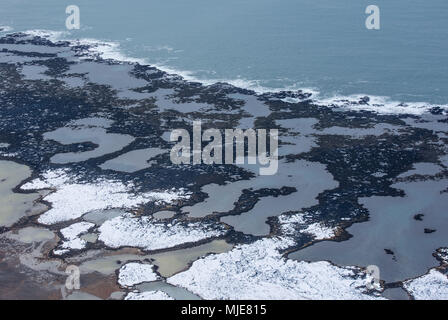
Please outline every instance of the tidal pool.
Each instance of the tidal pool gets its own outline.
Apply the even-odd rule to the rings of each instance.
[[[25,80],[49,80],[52,78],[45,74],[45,72],[48,71],[48,68],[43,66],[37,65],[23,65],[22,68],[22,73],[24,77]]]
[[[293,162],[288,162],[279,159],[277,174],[270,176],[258,175],[259,164],[255,165],[244,164],[239,166],[250,172],[254,173],[255,177],[249,180],[245,180],[228,183],[224,185],[211,184],[203,186],[201,190],[209,195],[203,202],[182,208],[182,212],[186,213],[193,217],[202,217],[216,213],[224,213],[232,210],[245,189],[249,189],[255,191],[261,189],[280,189],[284,187],[291,187],[298,190],[290,195],[274,197],[261,197],[252,209],[239,215],[222,217],[221,221],[233,227],[237,231],[258,236],[269,235],[270,229],[266,222],[268,217],[277,216],[288,211],[296,211],[317,204],[316,197],[325,190],[336,188],[338,184],[327,170],[325,165],[302,160],[297,160]],[[281,141],[291,143],[286,145],[279,145],[279,155],[292,154],[298,154],[309,151],[315,144],[315,138],[309,134],[316,131],[312,128],[318,121],[314,118],[304,118],[294,121],[278,120],[277,123],[288,128],[296,126],[294,130],[297,135],[284,134],[280,136]]]
[[[31,170],[26,166],[10,161],[0,161],[0,226],[6,227],[10,227],[24,217],[39,214],[48,208],[42,204],[33,204],[40,197],[40,193],[34,193],[26,194],[13,192],[12,189],[31,176]]]
[[[170,89],[166,89],[160,88],[153,93],[149,96],[156,99],[156,104],[160,112],[165,112],[169,110],[174,110],[183,113],[187,113],[203,111],[214,107],[204,103],[190,102],[178,103],[174,101],[170,96],[174,94],[176,90]]]
[[[417,163],[413,165],[413,169],[399,175],[398,178],[403,178],[418,174],[419,175],[428,175],[432,176],[438,173],[442,170],[442,167],[436,164],[432,163]]]
[[[103,64],[87,61],[82,62],[79,62],[70,66],[70,70],[66,74],[82,74],[92,83],[108,86],[117,91],[118,97],[122,99],[144,99],[149,97],[149,95],[145,93],[141,93],[131,90],[147,85],[146,81],[137,78],[131,75],[134,66],[125,63],[121,64]]]
[[[298,211],[304,208],[309,207],[318,203],[316,197],[325,190],[334,188],[339,185],[333,178],[331,174],[327,172],[324,165],[303,160],[299,160],[291,163],[279,162],[279,172],[273,176],[260,176],[260,180],[266,180],[262,185],[252,185],[254,190],[264,188],[280,188],[284,186],[296,188],[297,191],[287,196],[279,196],[275,197],[271,196],[260,198],[254,207],[250,210],[239,215],[222,217],[221,221],[232,226],[235,230],[248,234],[260,236],[268,235],[270,231],[269,225],[266,222],[268,217],[277,216],[288,211]]]
[[[67,145],[79,143],[91,142],[99,146],[90,151],[80,152],[72,152],[56,154],[51,158],[51,162],[59,164],[65,164],[85,161],[89,159],[98,157],[121,150],[135,140],[133,136],[121,134],[110,133],[106,130],[110,124],[109,120],[97,118],[86,118],[69,124],[66,126],[44,134],[44,138],[48,140],[53,140],[62,144]]]
[[[399,287],[397,288],[392,288],[384,290],[383,294],[381,295],[384,297],[391,300],[409,300],[409,297],[405,290]]]
[[[96,259],[87,261],[81,264],[80,269],[82,273],[87,273],[98,272],[107,275],[112,274],[129,261],[134,261],[155,260],[151,263],[158,267],[158,272],[164,277],[168,277],[186,269],[190,263],[209,253],[221,253],[229,251],[234,247],[223,240],[215,240],[208,243],[191,248],[175,250],[156,254],[139,255],[131,254],[123,254],[106,256]]]
[[[232,94],[228,96],[233,99],[240,100],[244,101],[244,105],[242,109],[251,116],[249,117],[245,117],[241,119],[238,128],[245,129],[255,128],[254,124],[258,116],[259,117],[267,117],[271,112],[268,105],[258,99],[256,96],[239,94]]]
[[[168,151],[158,148],[148,148],[144,149],[134,150],[121,155],[116,158],[109,160],[99,166],[104,170],[111,170],[131,173],[135,172],[151,167],[152,165],[151,159]]]
[[[164,277],[169,277],[187,268],[188,264],[209,253],[223,253],[231,250],[234,247],[223,240],[215,240],[196,247],[161,253],[149,256],[156,261],[152,262],[158,267],[158,272]]]
[[[181,209],[183,213],[188,213],[190,217],[196,217],[194,218],[203,217],[218,212],[226,212],[233,209],[235,205],[234,204],[242,194],[242,190],[250,188],[254,186],[254,182],[245,180],[226,184],[224,185],[212,184],[206,185],[201,188],[201,191],[208,194],[208,198],[192,206],[186,206]]]
[[[154,218],[160,220],[173,218],[172,217],[177,213],[173,211],[168,211],[164,210],[166,211],[160,211],[153,214],[153,216]]]
[[[53,239],[56,235],[51,231],[47,229],[35,227],[27,227],[22,229],[21,229],[16,232],[12,232],[8,233],[8,238],[25,243],[29,243],[47,241]]]

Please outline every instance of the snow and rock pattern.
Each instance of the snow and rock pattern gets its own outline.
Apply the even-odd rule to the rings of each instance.
[[[77,177],[68,173],[65,169],[47,171],[42,178],[36,179],[22,186],[22,190],[49,189],[54,189],[54,191],[42,199],[52,204],[52,208],[39,217],[38,222],[46,225],[50,225],[79,218],[83,215],[91,211],[118,208],[133,208],[149,202],[162,203],[171,203],[177,200],[189,197],[181,190],[177,191],[173,190],[158,192],[149,192],[138,194],[133,194],[131,184],[126,185],[119,181],[101,179],[94,182],[82,183],[77,181]]]
[[[80,250],[86,247],[87,242],[79,237],[86,233],[95,226],[93,223],[85,222],[80,222],[71,225],[68,227],[61,229],[60,231],[64,239],[62,243],[59,247],[52,252],[57,255],[61,255],[67,253],[71,250]]]
[[[438,260],[441,261],[442,264],[448,265],[448,248],[441,248],[436,251],[435,255]]]
[[[168,283],[186,288],[205,299],[351,299],[379,299],[378,293],[368,294],[366,287],[366,275],[361,269],[353,267],[338,267],[324,261],[312,263],[292,261],[282,257],[279,250],[291,245],[292,241],[286,239],[266,238],[248,245],[240,245],[227,253],[211,255],[196,261],[189,270],[175,275],[168,279]]]
[[[220,225],[216,225],[198,222],[190,223],[184,223],[177,221],[167,224],[158,221],[150,217],[136,217],[129,214],[120,216],[107,221],[99,228],[99,240],[104,242],[106,246],[116,248],[128,246],[141,248],[148,251],[170,248],[178,246],[183,244],[192,243],[225,235],[227,231]]]
[[[145,264],[132,262],[122,266],[119,271],[118,282],[121,286],[126,287],[131,287],[139,283],[155,281],[159,279],[158,275],[154,271],[154,266],[150,264]]]
[[[95,230],[103,240],[91,246],[79,241],[87,238],[74,235],[87,229],[88,225],[78,225],[62,232],[61,251],[86,246],[78,255],[95,256],[93,248],[129,246],[150,250],[159,250],[183,245],[194,246],[215,237],[224,237],[237,245],[232,251],[199,259],[191,269],[170,278],[208,298],[282,298],[344,298],[365,299],[378,297],[365,291],[366,275],[361,268],[342,268],[326,262],[310,262],[286,260],[282,255],[286,249],[301,247],[311,241],[333,238],[339,225],[352,221],[364,221],[370,213],[358,200],[378,196],[403,198],[403,192],[391,185],[400,175],[423,163],[434,181],[448,177],[446,148],[448,133],[446,108],[427,105],[406,105],[364,96],[342,97],[324,101],[314,95],[299,91],[259,93],[223,83],[204,85],[161,70],[142,62],[135,64],[117,54],[117,44],[80,40],[54,43],[57,33],[30,32],[10,35],[0,38],[0,72],[1,76],[0,113],[0,158],[12,158],[29,166],[38,178],[24,185],[24,190],[52,189],[52,193],[42,192],[43,199],[52,207],[38,218],[40,223],[52,225],[69,221],[64,227],[92,211],[137,211],[145,217],[159,210],[175,211],[177,216],[161,221],[133,216],[106,216],[97,224],[102,230]],[[173,165],[166,154],[159,154],[155,163],[138,150],[169,150],[173,144],[167,138],[173,129],[184,129],[190,132],[191,123],[199,119],[209,128],[251,128],[280,129],[280,175],[260,179],[244,166]],[[134,165],[133,169],[102,166],[115,160]],[[56,281],[46,281],[39,273],[36,288]],[[154,292],[133,292],[129,297],[152,296]],[[208,185],[220,185],[217,193],[204,192]],[[61,255],[61,261],[80,258]],[[161,202],[169,204],[169,208],[158,208]],[[227,232],[219,221],[226,223],[231,231]],[[48,270],[48,266],[42,263],[39,270]],[[415,175],[406,179],[427,179]],[[30,218],[21,227],[35,222]],[[439,228],[432,236],[443,234]]]
[[[312,236],[314,240],[320,240],[333,238],[335,235],[335,229],[326,226],[319,222],[311,223],[307,222],[305,217],[305,213],[300,213],[292,215],[282,215],[278,217],[278,220],[281,225],[281,230],[283,235],[288,236],[293,236],[300,233],[303,234],[307,234]]]
[[[435,269],[431,269],[428,273],[420,277],[404,282],[404,288],[417,300],[448,300],[448,276]]]
[[[125,298],[125,300],[174,300],[173,298],[168,295],[164,292],[157,290],[159,291],[152,291],[140,292],[136,291],[134,292],[130,292]]]

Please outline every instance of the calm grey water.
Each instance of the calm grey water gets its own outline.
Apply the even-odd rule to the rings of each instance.
[[[81,11],[81,30],[72,32],[67,38],[92,38],[119,42],[125,54],[180,71],[190,71],[190,75],[201,80],[231,80],[243,86],[275,88],[315,88],[325,97],[337,95],[363,94],[387,96],[394,100],[410,102],[417,101],[444,104],[448,102],[448,30],[448,2],[444,0],[425,1],[421,0],[339,0],[194,0],[190,1],[176,0],[93,1],[81,0],[2,0],[0,6],[0,25],[9,25],[17,31],[34,29],[65,30],[66,5],[77,4]],[[369,4],[379,5],[381,12],[381,31],[367,30],[364,25],[366,15],[364,11]]]

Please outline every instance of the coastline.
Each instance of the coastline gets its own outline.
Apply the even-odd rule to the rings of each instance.
[[[403,114],[420,115],[429,112],[434,109],[448,110],[448,104],[435,104],[419,101],[395,101],[386,96],[377,96],[366,93],[356,93],[348,95],[336,95],[329,97],[318,88],[305,88],[293,85],[282,88],[274,88],[264,87],[259,85],[259,80],[237,79],[200,79],[193,76],[193,71],[175,69],[165,65],[149,63],[146,59],[132,57],[123,52],[118,41],[105,41],[97,39],[89,38],[74,39],[69,36],[71,32],[44,30],[28,30],[24,31],[14,31],[44,38],[54,42],[69,42],[71,46],[88,46],[91,55],[100,57],[105,60],[111,60],[123,63],[139,64],[143,66],[152,66],[174,77],[179,77],[186,81],[200,83],[205,86],[211,86],[219,84],[230,85],[244,90],[248,90],[258,95],[280,94],[282,101],[287,102],[295,103],[307,100],[317,105],[328,106],[349,110],[371,111],[381,114]]]
[[[387,194],[395,197],[400,196],[400,192],[391,188],[391,179],[410,170],[414,163],[421,161],[438,162],[443,147],[419,145],[427,139],[436,139],[436,135],[429,129],[416,128],[405,122],[409,115],[373,113],[364,110],[366,100],[356,104],[357,112],[347,108],[342,116],[331,107],[316,105],[306,97],[296,104],[282,101],[289,94],[284,92],[256,94],[252,91],[221,84],[208,86],[196,85],[179,76],[166,74],[155,68],[130,62],[133,79],[149,82],[135,88],[121,87],[121,82],[112,90],[104,83],[88,84],[95,82],[89,78],[82,87],[91,95],[84,101],[78,87],[74,89],[54,81],[50,85],[60,90],[51,91],[50,100],[54,98],[59,103],[50,106],[52,111],[42,120],[41,127],[33,128],[32,121],[20,127],[25,133],[28,129],[35,140],[25,141],[18,136],[8,134],[6,129],[1,136],[12,152],[0,154],[1,159],[17,158],[30,164],[35,170],[33,178],[41,177],[48,168],[53,170],[66,166],[80,173],[79,186],[88,191],[95,187],[95,177],[107,182],[115,179],[127,184],[133,181],[132,191],[140,193],[167,185],[177,188],[192,183],[189,190],[195,195],[183,203],[158,206],[151,204],[137,209],[129,208],[138,217],[148,217],[170,205],[177,214],[166,221],[165,226],[178,219],[189,221],[203,221],[220,226],[220,217],[240,214],[254,208],[256,202],[270,195],[275,202],[294,190],[283,190],[281,183],[272,184],[261,182],[253,193],[242,193],[237,206],[231,211],[196,220],[189,216],[188,212],[182,212],[183,207],[201,202],[204,198],[201,187],[214,182],[220,186],[254,178],[242,174],[242,168],[217,168],[209,169],[200,167],[170,168],[166,158],[161,160],[158,167],[131,174],[116,173],[97,169],[100,164],[137,148],[158,147],[168,148],[169,144],[160,140],[160,133],[178,125],[187,128],[191,120],[205,115],[201,108],[213,109],[210,119],[211,125],[223,121],[236,125],[244,118],[248,108],[244,108],[251,100],[228,98],[232,94],[239,93],[268,105],[269,115],[262,117],[250,116],[256,126],[280,127],[292,151],[285,158],[297,164],[299,160],[323,163],[321,170],[330,172],[339,186],[313,194],[320,203],[309,208],[308,212],[272,214],[271,221],[279,221],[279,217],[290,216],[296,218],[289,229],[292,246],[327,239],[329,229],[336,228],[341,221],[367,215],[355,200],[362,196],[367,197],[377,194]],[[88,152],[95,147],[78,140],[66,145],[53,140],[43,139],[46,133],[73,126],[79,131],[100,125],[95,124],[95,116],[115,120],[114,124],[109,127],[103,125],[109,134],[127,134],[141,138],[122,149],[77,163],[59,164],[51,162],[52,156],[63,153]],[[266,250],[287,275],[291,269],[283,267],[284,258],[278,256],[270,241],[284,232],[271,227],[269,237],[256,237],[232,231],[224,238],[230,243],[239,245],[232,254],[248,251],[248,257],[252,256],[252,250]],[[92,47],[77,42],[75,53],[85,57],[91,68],[96,62],[123,77],[130,73],[115,67],[129,62],[109,61],[92,59]],[[43,80],[14,79],[22,86],[24,91],[39,94],[43,85],[49,85]],[[68,106],[62,106],[58,101],[61,96],[69,97],[74,93],[87,107],[78,111],[78,105],[70,105],[70,100],[63,100]],[[65,257],[76,261],[76,257],[93,249],[104,249],[102,243],[88,245],[80,251],[74,250]],[[78,217],[50,227],[58,230],[83,218]],[[161,103],[169,98],[171,103],[179,104],[177,110],[165,109]],[[121,90],[128,95],[139,93],[136,98],[117,99],[117,92]],[[158,90],[168,90],[164,87],[177,89],[167,94],[153,95]],[[304,118],[317,118],[316,123],[293,122]],[[2,124],[8,128],[7,120],[23,121],[20,119],[11,119],[6,110],[2,110],[7,116]],[[438,117],[436,110],[431,110],[434,124],[444,116]],[[386,177],[380,175],[374,176],[372,170],[386,170]],[[28,108],[23,115],[25,121],[32,114],[33,108]],[[383,122],[392,127],[376,128],[375,125]],[[44,104],[34,107],[40,111],[50,107]],[[172,173],[176,173],[176,181],[166,181]],[[26,157],[37,150],[39,158]],[[359,165],[363,171],[358,174],[352,169]],[[273,281],[268,267],[262,270]],[[387,162],[391,167],[381,168],[381,161]],[[315,230],[306,230],[311,225],[322,227]],[[337,272],[344,272],[345,268],[333,266]],[[145,218],[143,224],[152,225],[152,220]],[[67,66],[60,61],[53,68]],[[29,105],[19,97],[15,102]],[[10,70],[10,80],[14,78],[15,70]],[[90,126],[76,124],[82,120]],[[99,58],[100,53],[93,53],[93,58]],[[295,197],[300,197],[300,190],[296,190]],[[64,204],[59,201],[60,210],[64,209]],[[253,271],[251,265],[247,265],[246,270]],[[344,126],[351,134],[341,130]],[[364,183],[366,176],[370,181]],[[219,256],[218,260],[226,260]]]

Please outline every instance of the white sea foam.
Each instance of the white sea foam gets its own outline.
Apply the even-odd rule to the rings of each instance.
[[[109,59],[124,62],[147,64],[144,59],[134,58],[124,54],[119,42],[113,41],[108,41],[89,38],[75,39],[71,38],[72,34],[68,31],[35,30],[26,30],[24,33],[34,37],[41,37],[53,42],[66,41],[70,44],[71,47],[84,45],[88,47],[88,52],[92,55],[97,55],[104,59]]]
[[[14,30],[11,26],[0,26],[0,33],[6,32],[10,32]]]
[[[405,114],[420,115],[427,112],[433,108],[437,107],[448,110],[448,105],[436,105],[424,102],[407,102],[405,103],[391,100],[390,98],[382,96],[371,96],[364,94],[355,94],[357,95],[343,96],[338,96],[322,99],[317,98],[314,102],[319,105],[337,107],[357,111],[370,111],[381,114]]]
[[[173,68],[164,64],[156,63],[152,63],[155,67],[169,74],[178,75],[184,79],[188,81],[197,82],[201,83],[207,86],[216,84],[217,83],[226,83],[236,87],[244,89],[253,91],[258,94],[269,93],[277,93],[287,91],[296,91],[300,90],[304,93],[308,93],[313,96],[318,95],[319,91],[315,89],[311,88],[305,88],[295,85],[279,88],[268,87],[262,84],[262,80],[259,80],[240,78],[231,79],[227,78],[209,78],[211,79],[198,78],[193,71],[184,70]]]
[[[64,36],[66,36],[70,35],[70,32],[66,31],[56,31],[40,29],[33,29],[35,30],[30,30],[24,31],[24,33],[32,37],[40,37],[48,40],[53,42],[57,42],[63,40]]]

